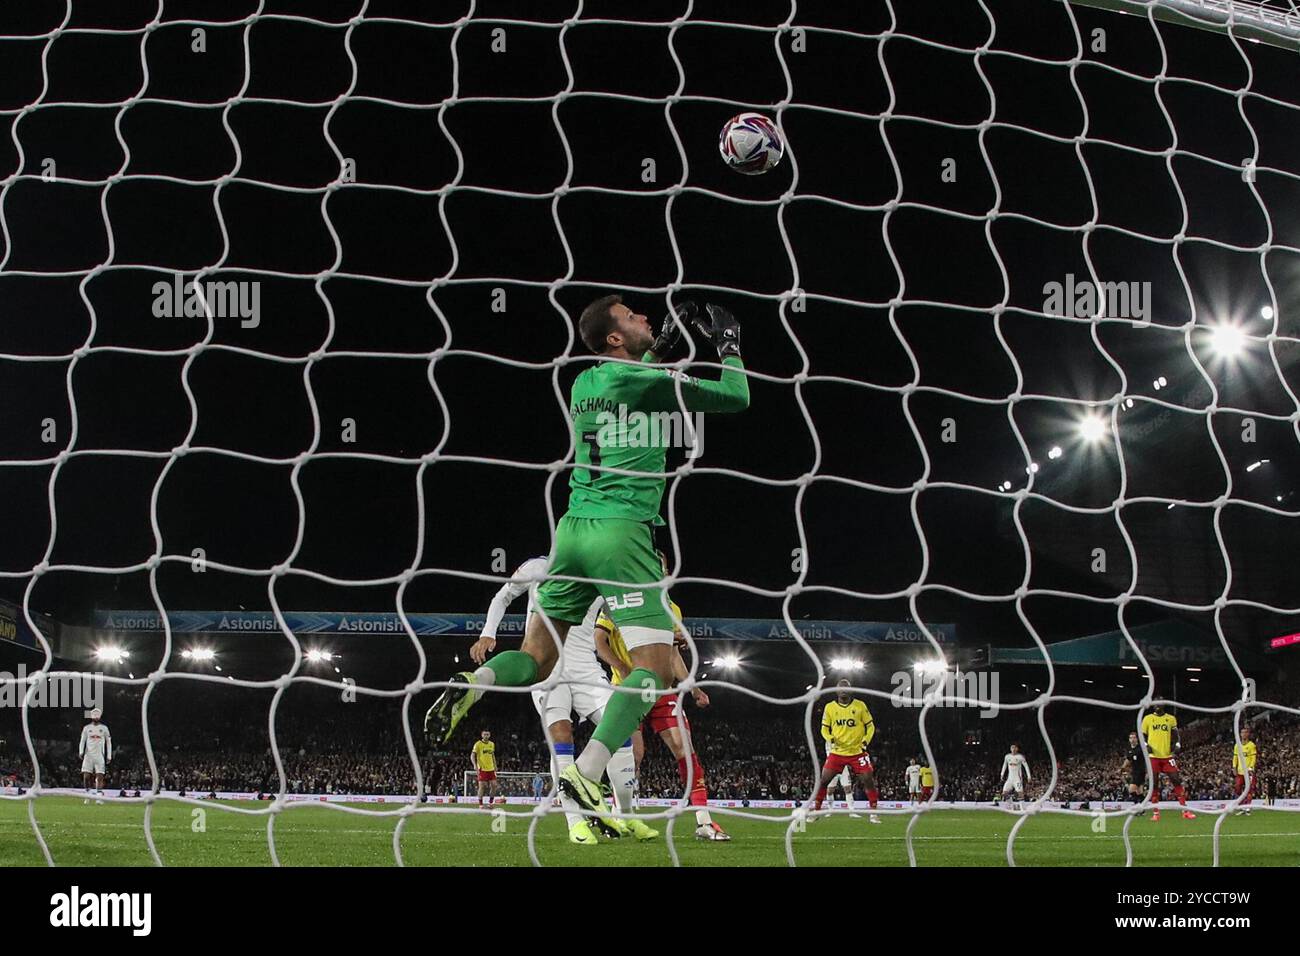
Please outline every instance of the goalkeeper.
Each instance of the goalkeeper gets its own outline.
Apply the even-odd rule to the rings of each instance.
[[[628,740],[672,678],[674,624],[662,586],[662,572],[652,536],[664,493],[668,428],[635,428],[610,436],[612,422],[663,422],[665,412],[680,412],[678,385],[687,412],[737,412],[749,407],[749,388],[739,350],[739,323],[726,309],[707,303],[704,316],[689,302],[667,318],[657,338],[646,316],[633,312],[618,295],[606,295],[588,305],[579,319],[579,334],[586,345],[604,360],[583,371],[573,384],[570,407],[576,450],[568,509],[557,526],[548,579],[537,588],[538,614],[531,615],[520,651],[504,651],[484,663],[489,647],[481,640],[470,648],[478,670],[459,673],[426,715],[425,728],[434,740],[447,740],[487,686],[526,686],[546,677],[559,658],[552,628],[562,642],[570,626],[580,623],[596,597],[604,597],[610,616],[622,633],[633,667],[621,685],[641,692],[615,692],[583,753],[560,776],[560,787],[584,809],[602,818],[606,813],[599,780],[611,755]],[[718,353],[722,367],[719,381],[701,380],[647,364],[666,359],[682,338],[684,322],[689,320]]]

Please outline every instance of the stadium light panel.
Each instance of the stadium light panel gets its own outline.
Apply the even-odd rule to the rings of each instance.
[[[1080,420],[1078,427],[1080,436],[1087,442],[1098,442],[1106,435],[1106,424],[1100,416],[1090,413]]]
[[[1227,322],[1223,322],[1214,327],[1210,335],[1211,346],[1216,353],[1225,358],[1233,358],[1239,355],[1246,347],[1246,336],[1238,325]]]
[[[1261,310],[1261,317],[1266,320],[1273,320],[1275,313],[1271,305],[1265,305]]]
[[[714,659],[711,663],[715,666],[727,669],[739,668],[741,662],[739,656],[732,654],[728,654]]]
[[[1062,456],[1063,452],[1060,446],[1053,446],[1048,453],[1048,458],[1054,460]]]
[[[319,648],[311,648],[306,653],[306,658],[309,663],[316,663],[327,662],[333,659],[334,656],[329,651]]]
[[[1248,473],[1252,472],[1260,467],[1264,464],[1269,462],[1269,459],[1261,459],[1247,466],[1246,470]]]
[[[120,647],[112,645],[104,645],[94,649],[93,656],[95,660],[103,662],[119,662],[130,657],[129,653]]]

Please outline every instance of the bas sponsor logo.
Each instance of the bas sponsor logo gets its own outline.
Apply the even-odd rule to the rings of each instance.
[[[644,606],[644,596],[643,592],[638,591],[636,592],[628,592],[621,596],[613,596],[605,599],[611,611],[620,610],[624,610]]]
[[[50,925],[57,928],[100,927],[131,927],[133,935],[138,937],[151,935],[152,895],[147,892],[125,893],[82,893],[77,885],[73,885],[68,893],[56,893],[51,898]]]

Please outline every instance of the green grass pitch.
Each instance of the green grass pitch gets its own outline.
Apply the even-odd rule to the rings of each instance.
[[[144,807],[138,804],[84,804],[80,798],[47,795],[36,802],[36,816],[56,864],[78,866],[151,866],[143,829]],[[489,813],[418,813],[406,824],[401,845],[407,865],[528,866],[527,834],[531,813],[510,807],[494,826]],[[279,813],[274,828],[280,863],[298,866],[373,866],[393,864],[392,837],[397,818],[364,816],[313,805],[298,805]],[[159,852],[167,865],[267,866],[271,861],[266,837],[267,817],[230,813],[206,803],[202,831],[196,832],[195,806],[160,800],[154,807],[152,831]],[[813,822],[793,839],[797,864],[804,866],[907,866],[905,836],[909,816],[887,815],[879,825],[841,815]],[[913,832],[918,864],[924,866],[1005,866],[1006,837],[1015,818],[998,812],[939,810],[923,813]],[[1091,818],[1043,814],[1028,819],[1016,838],[1016,860],[1019,865],[1123,866],[1125,859],[1120,820],[1109,818],[1105,832],[1094,832]],[[696,841],[691,814],[680,817],[674,833],[682,864],[688,866],[785,866],[785,824],[774,811],[771,822],[714,813],[735,838],[729,844]],[[1221,863],[1226,866],[1294,866],[1300,863],[1300,814],[1256,809],[1251,817],[1228,817],[1222,828]],[[1138,817],[1130,829],[1135,866],[1210,866],[1214,815],[1204,812],[1191,822],[1167,808],[1160,823]],[[646,844],[603,840],[598,847],[578,847],[568,844],[563,819],[556,814],[539,823],[536,848],[544,865],[665,866],[672,863],[664,838]],[[0,801],[0,867],[44,864],[28,820],[26,801]],[[266,802],[225,805],[266,809]]]

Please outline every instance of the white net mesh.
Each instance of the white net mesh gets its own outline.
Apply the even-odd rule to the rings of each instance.
[[[442,370],[459,361],[482,362],[489,375],[542,372],[554,387],[554,422],[564,422],[563,370],[582,366],[569,287],[617,283],[618,289],[666,299],[730,295],[768,316],[767,323],[746,322],[746,336],[787,341],[793,358],[782,363],[751,360],[747,373],[755,387],[791,395],[810,452],[790,476],[724,463],[687,462],[669,473],[666,515],[675,551],[688,556],[677,499],[688,484],[710,478],[792,493],[792,518],[802,556],[790,580],[761,586],[757,581],[688,574],[669,577],[669,585],[714,585],[755,599],[773,600],[819,679],[805,694],[778,696],[741,688],[758,701],[793,709],[803,706],[810,721],[806,729],[813,773],[820,767],[820,741],[811,732],[826,675],[815,647],[797,629],[796,601],[824,595],[860,601],[902,601],[937,655],[945,651],[929,628],[936,619],[922,601],[937,594],[1012,607],[1047,677],[1041,690],[1002,709],[1036,714],[1052,778],[1016,821],[1005,843],[1008,862],[1015,862],[1016,835],[1034,812],[1089,814],[1048,804],[1058,778],[1046,713],[1050,704],[1080,704],[1141,716],[1159,697],[1154,673],[1129,624],[1134,604],[1212,616],[1214,633],[1244,692],[1239,700],[1219,707],[1171,701],[1193,713],[1230,715],[1235,735],[1254,709],[1300,714],[1300,708],[1252,698],[1230,636],[1232,610],[1251,609],[1281,618],[1300,613],[1292,603],[1248,597],[1249,526],[1232,523],[1241,510],[1275,524],[1297,513],[1242,486],[1240,451],[1228,445],[1240,421],[1275,424],[1293,445],[1300,407],[1288,374],[1287,256],[1300,253],[1289,215],[1300,173],[1293,141],[1275,132],[1300,118],[1294,85],[1261,91],[1256,73],[1265,62],[1274,78],[1279,48],[1296,52],[1296,10],[1289,5],[1178,2],[1121,5],[1138,11],[1146,27],[1057,1],[979,3],[950,23],[946,6],[889,1],[874,6],[861,21],[826,5],[792,1],[768,21],[756,10],[751,23],[725,17],[713,5],[687,2],[655,18],[629,19],[604,5],[575,2],[528,18],[495,12],[491,3],[407,20],[368,0],[328,16],[286,13],[266,2],[230,20],[189,19],[186,5],[160,2],[150,16],[130,25],[99,26],[70,0],[59,17],[26,31],[10,28],[0,44],[39,50],[39,86],[0,110],[11,123],[13,161],[0,189],[1,277],[6,283],[72,284],[87,321],[80,342],[54,348],[39,335],[0,354],[6,364],[62,366],[68,432],[55,453],[5,455],[6,469],[49,469],[42,483],[49,519],[44,553],[26,567],[7,562],[4,577],[23,583],[23,612],[50,664],[54,650],[40,634],[31,599],[42,580],[62,573],[105,577],[143,573],[164,622],[169,618],[159,575],[167,565],[190,566],[194,553],[169,546],[159,511],[171,475],[188,459],[206,455],[289,469],[291,545],[283,556],[258,566],[207,559],[208,570],[266,580],[266,598],[292,651],[292,666],[264,681],[213,675],[180,668],[172,628],[166,626],[161,662],[149,675],[104,678],[118,685],[143,687],[143,748],[155,787],[160,775],[151,738],[150,699],[165,683],[203,681],[273,691],[267,724],[281,798],[287,793],[285,762],[277,739],[277,710],[289,689],[304,683],[346,690],[350,685],[304,672],[304,647],[281,610],[285,581],[306,578],[334,588],[392,587],[418,664],[405,685],[394,689],[351,684],[359,695],[400,701],[406,754],[423,791],[415,697],[448,685],[429,669],[405,597],[412,586],[431,576],[484,583],[497,579],[450,563],[431,550],[426,529],[445,502],[428,500],[428,473],[454,465],[501,467],[514,476],[545,476],[547,515],[553,533],[555,495],[567,477],[574,448],[550,459],[512,459],[507,447],[500,455],[446,451],[457,424]],[[250,278],[310,285],[323,317],[323,336],[298,350],[231,339],[209,300],[194,342],[135,345],[95,305],[95,286],[123,272],[148,285],[182,270],[187,282]],[[409,496],[413,484],[416,517],[411,560],[403,568],[366,578],[324,572],[301,565],[305,539],[314,525],[335,519],[311,508],[301,480],[307,465],[331,459],[404,467],[388,494]],[[806,501],[816,487],[830,485],[903,501],[918,546],[916,573],[877,589],[810,582],[821,539],[806,522]],[[291,455],[203,441],[204,404],[190,379],[199,359],[222,353],[290,369],[309,410],[310,432]],[[161,464],[148,496],[152,555],[122,564],[55,560],[56,545],[70,522],[59,492],[79,458],[137,459]],[[434,408],[435,443],[417,456],[391,450],[353,452],[325,441],[330,426],[317,400],[322,367],[343,359],[415,368],[427,389],[404,394],[411,407]],[[188,409],[182,438],[165,448],[81,445],[82,420],[104,399],[83,383],[85,368],[106,355],[178,359],[181,407]],[[1060,693],[1048,639],[1032,621],[1033,599],[1085,601],[1111,614],[1147,683],[1138,702]],[[1015,586],[986,592],[936,580],[925,497],[950,490],[1008,504],[1022,562]],[[643,180],[636,188],[577,182],[576,168],[590,159],[591,136],[575,150],[566,127],[580,120],[561,107],[580,101],[660,109],[680,172],[666,186]],[[466,150],[483,142],[457,133],[454,115],[516,104],[547,105],[565,165],[545,188],[506,188],[467,181]],[[709,106],[705,125],[726,111],[757,109],[772,115],[788,141],[782,178],[774,191],[746,193],[715,187],[713,173],[700,166],[715,147],[681,135],[682,116],[691,106]],[[1154,409],[1201,423],[1223,481],[1206,495],[1134,492],[1125,414]],[[1048,544],[1031,540],[1027,515],[1037,504],[1060,516],[1113,516],[1117,554],[1126,556],[1119,586],[1110,594],[1034,584],[1035,562]],[[884,402],[898,415],[919,467],[905,481],[854,477],[862,471],[826,463],[830,431],[845,420],[818,416],[828,391],[841,388]],[[1043,482],[1029,410],[1044,403],[1061,412],[1100,415],[1115,481],[1072,502],[1036,490]],[[445,181],[431,183],[392,157],[376,178],[339,142],[339,126],[356,105],[432,117],[456,157]],[[991,316],[990,330],[1015,386],[1004,392],[928,383],[914,334],[916,316],[939,313],[971,321]],[[1212,587],[1193,597],[1149,588],[1142,569],[1164,563],[1158,538],[1144,546],[1129,526],[1135,508],[1196,509],[1208,516],[1221,571]],[[451,313],[444,295],[462,288],[530,290],[549,303],[562,330],[547,356],[519,358]],[[607,236],[599,203],[633,195],[655,230],[661,221],[672,266],[668,274],[641,281],[623,272],[592,275],[573,251],[581,232]],[[684,32],[734,33],[767,44],[778,80],[763,91],[767,99],[689,93],[690,79],[677,47]],[[278,178],[262,156],[248,173],[237,113],[261,106],[301,109],[320,130],[336,174],[309,185],[310,176]],[[543,279],[479,240],[463,247],[450,203],[467,194],[539,202],[546,210],[509,230],[553,229],[562,253],[539,267]],[[754,275],[748,282],[691,281],[688,249],[732,233],[685,200],[709,199],[740,228],[761,221],[776,230],[790,280]],[[670,93],[643,95],[579,87],[577,77],[593,75],[573,51],[575,36],[630,35],[666,50],[677,73]],[[1215,268],[1205,249],[1232,261],[1228,312],[1245,302],[1268,306],[1263,320],[1242,321],[1237,343],[1260,360],[1253,375],[1274,390],[1252,404],[1224,395],[1222,371],[1207,358],[1207,340],[1226,314],[1208,308],[1198,273]],[[442,343],[425,348],[385,349],[359,336],[357,324],[341,330],[330,289],[355,281],[379,295],[406,293],[419,297],[426,325],[440,329]],[[114,165],[96,174],[44,171],[25,134],[42,116],[78,107],[113,117]],[[208,88],[188,99],[158,80],[150,47],[167,39],[197,43],[196,34],[236,31],[243,66],[237,92]],[[180,148],[230,156],[205,176],[182,176],[133,168],[132,115],[160,124],[185,112],[217,117],[224,143],[197,136]],[[1063,279],[1074,262],[1080,282],[1153,281],[1160,288],[1154,314],[1138,321],[1095,308],[1079,316],[1028,305],[1024,291],[1044,276]],[[953,400],[1003,416],[1019,457],[979,452],[997,471],[1016,475],[995,484],[982,470],[953,475],[931,399]],[[240,223],[228,222],[231,193],[256,188],[266,201],[316,204],[328,239],[323,257],[308,268],[249,238],[268,226],[240,205]],[[502,93],[462,63],[469,37],[485,48],[543,34],[568,81],[560,90]],[[361,63],[381,62],[384,40],[404,35],[446,57],[448,93],[419,102],[360,89]],[[68,262],[55,244],[35,251],[27,245],[42,213],[33,190],[74,187],[98,206],[104,239],[89,262]],[[1098,371],[1092,388],[1038,389],[1014,343],[1023,318],[1063,341],[1081,331]],[[144,186],[185,187],[214,214],[220,243],[165,231],[124,251],[116,240],[123,221],[148,234],[149,203],[164,193],[133,193]],[[257,93],[259,75],[294,73],[295,63],[259,59],[258,35],[304,29],[323,45],[304,52],[301,65],[335,75],[334,92],[322,99]],[[1062,210],[1059,219],[1025,212],[1023,188],[1037,179],[1065,178],[1053,166],[1016,164],[999,135],[1033,140],[1056,158],[1072,156],[1083,207]],[[426,238],[438,251],[432,276],[391,268],[382,222],[369,234],[348,233],[338,222],[341,202],[356,194],[377,205],[379,219],[419,209],[400,225],[403,242]],[[110,43],[133,54],[105,84],[108,99],[67,99],[59,47]],[[1010,89],[999,71],[1007,64],[1040,70],[1072,95],[1075,124],[1029,125],[1017,116],[1023,89]],[[1146,365],[1131,358],[1154,341],[1184,351],[1191,384],[1174,400],[1130,378]],[[1239,157],[1228,160],[1202,138],[1186,143],[1190,110],[1229,101]],[[801,149],[800,130],[832,142],[842,129],[877,135],[884,159],[873,171],[853,169],[852,138],[846,157]],[[1192,20],[1222,27],[1200,41],[1218,57],[1207,81],[1171,62],[1170,31],[1186,31]],[[910,370],[900,380],[874,376],[871,356],[856,357],[860,372],[824,372],[846,346],[873,349],[887,337]],[[34,835],[48,863],[56,862],[36,820],[42,786],[29,706],[40,672],[27,677],[21,727],[36,778],[25,800]],[[816,70],[856,105],[853,84],[882,84],[884,108],[854,108],[800,96]],[[959,60],[966,84],[918,95],[914,75],[900,104],[896,74],[930,69],[931,61]],[[419,805],[379,811],[329,803],[331,811],[394,817],[393,856],[400,865],[405,824],[416,814],[473,813],[473,807]],[[854,244],[818,245],[807,223],[867,213],[878,223],[878,236],[854,227]],[[826,260],[875,256],[888,280],[841,283],[826,281]],[[917,181],[939,183],[978,177],[986,187],[983,201],[964,205],[937,202]],[[1159,228],[1140,228],[1149,211],[1140,195],[1156,188],[1171,190],[1179,215]],[[915,717],[942,798],[944,767],[926,731],[943,689],[930,691]],[[277,863],[277,815],[300,804],[277,799],[264,808],[217,805],[224,812],[265,816],[271,860]],[[1022,237],[998,230],[1027,223],[1057,245],[1047,246],[1037,272],[1025,266]],[[801,810],[777,818],[730,807],[715,811],[785,826],[787,860],[794,865]],[[935,131],[973,137],[949,168],[948,155],[918,147],[914,138]],[[1204,184],[1186,185],[1191,177],[1236,184],[1220,201],[1234,207],[1219,220],[1206,215]],[[808,169],[838,165],[838,195],[805,188]],[[145,794],[144,830],[151,855],[163,863],[154,841],[153,806],[187,798]],[[1098,115],[1091,85],[1113,82],[1112,113]],[[677,863],[671,823],[691,808],[679,804],[649,816],[668,818],[668,850]],[[1159,274],[1116,249],[1142,249],[1164,260]],[[950,250],[978,243],[991,270]],[[1129,123],[1150,135],[1140,146],[1119,138]],[[1096,29],[1110,31],[1113,57],[1098,51]],[[891,695],[877,686],[855,691],[883,704]],[[597,201],[576,218],[565,211],[581,198]],[[420,148],[415,139],[385,147],[397,155]],[[1128,863],[1131,808],[1121,815]],[[1132,243],[1097,251],[1102,235]],[[906,837],[909,861],[916,863],[912,818]],[[1149,108],[1126,117],[1126,96]],[[711,679],[703,687],[735,687],[734,682]],[[865,330],[868,316],[882,317],[874,332]],[[538,805],[535,824],[555,808]],[[1219,860],[1219,826],[1214,831],[1214,862]],[[522,500],[519,507],[539,511],[538,502]]]

